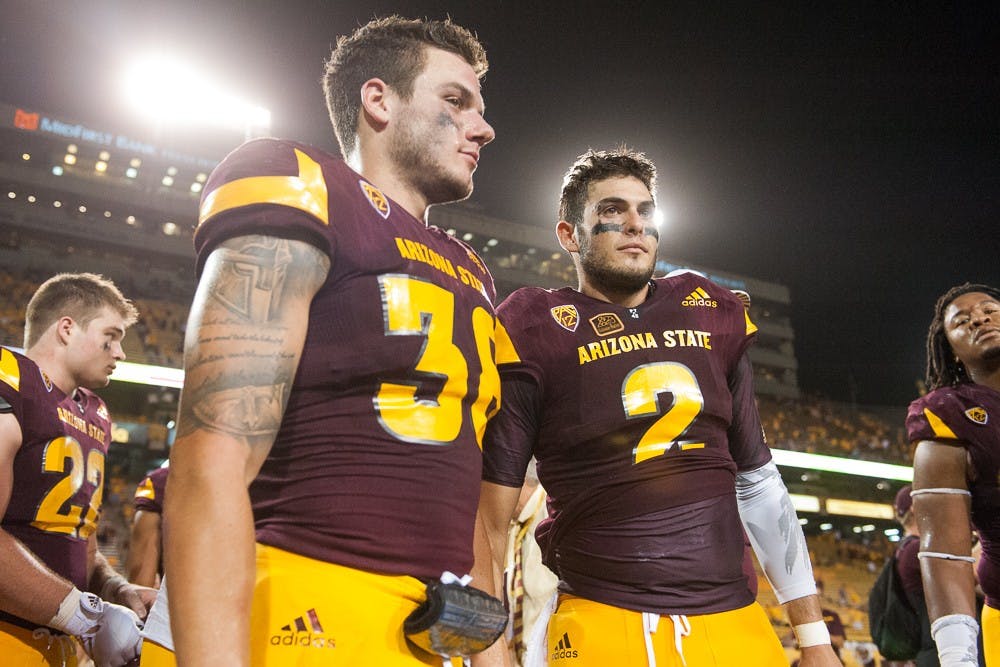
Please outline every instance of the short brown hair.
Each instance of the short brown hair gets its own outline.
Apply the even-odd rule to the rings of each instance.
[[[345,157],[355,149],[361,102],[359,92],[363,83],[374,77],[382,79],[404,99],[409,99],[412,94],[414,81],[425,65],[427,46],[454,53],[470,64],[479,78],[483,77],[488,69],[488,63],[484,49],[474,34],[448,19],[437,21],[407,19],[394,15],[375,19],[354,31],[351,35],[339,37],[325,68],[323,86],[327,107],[342,153]]]
[[[132,326],[138,317],[138,310],[120,291],[111,280],[92,273],[62,273],[46,280],[35,292],[28,304],[26,311],[24,338],[24,349],[32,348],[48,328],[61,317],[70,316],[84,328],[100,314],[102,308],[109,307],[125,319],[125,327]]]
[[[624,177],[635,177],[643,183],[655,200],[656,166],[641,152],[622,146],[613,150],[597,151],[591,149],[577,158],[565,176],[559,203],[559,218],[578,226],[582,221],[590,184],[611,178]]]

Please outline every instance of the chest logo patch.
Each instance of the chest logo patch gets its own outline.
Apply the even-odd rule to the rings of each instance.
[[[97,415],[106,421],[110,419],[108,411],[105,405],[101,404],[98,408],[96,412]]]
[[[380,190],[363,180],[359,180],[359,184],[362,191],[374,209],[385,219],[387,219],[391,211],[388,199],[383,194]]]
[[[624,330],[624,324],[617,314],[613,313],[601,313],[589,319],[589,321],[596,333],[600,336],[604,336],[619,332]]]
[[[984,407],[973,407],[965,411],[964,413],[969,420],[979,425],[986,425],[988,421],[988,414]]]
[[[554,320],[565,329],[571,332],[575,332],[579,322],[579,315],[577,309],[572,305],[562,305],[551,308],[550,312]]]
[[[43,371],[40,371],[41,376],[45,387],[47,392],[51,392],[53,385],[51,380],[47,374]]]

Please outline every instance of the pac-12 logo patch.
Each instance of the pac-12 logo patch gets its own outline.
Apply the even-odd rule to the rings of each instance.
[[[386,220],[391,212],[388,199],[383,194],[380,190],[363,180],[358,180],[362,191],[374,209]]]
[[[988,421],[988,414],[984,407],[973,407],[965,411],[964,413],[969,420],[979,425],[986,425]]]
[[[596,333],[600,336],[604,336],[619,332],[624,330],[624,324],[617,314],[613,313],[601,313],[589,319],[589,321]]]
[[[571,332],[575,332],[579,321],[579,315],[577,309],[572,305],[563,305],[550,308],[550,313],[556,322],[565,329]]]

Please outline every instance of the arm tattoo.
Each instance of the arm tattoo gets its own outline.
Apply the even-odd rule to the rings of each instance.
[[[280,314],[286,276],[293,259],[288,240],[266,237],[247,237],[252,239],[238,248],[225,248],[220,272],[212,296],[233,314],[252,322],[266,322]]]
[[[186,381],[181,403],[178,437],[200,428],[224,433],[246,440],[264,439],[269,447],[280,426],[299,360],[308,322],[309,304],[326,277],[330,259],[308,243],[255,235],[229,239],[213,252],[205,267],[192,315],[185,347]]]

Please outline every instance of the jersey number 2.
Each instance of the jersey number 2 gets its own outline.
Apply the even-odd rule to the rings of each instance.
[[[657,362],[636,367],[624,379],[621,392],[624,410],[629,419],[661,414],[659,394],[669,392],[673,398],[671,405],[643,435],[633,452],[633,464],[662,455],[676,444],[681,450],[703,448],[705,443],[678,440],[687,430],[704,408],[704,398],[694,373],[685,365],[675,362]]]

